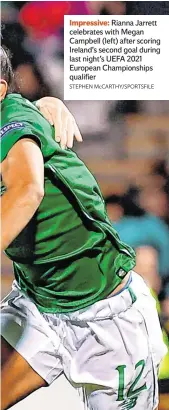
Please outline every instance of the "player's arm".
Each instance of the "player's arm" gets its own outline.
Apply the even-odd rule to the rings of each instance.
[[[1,249],[5,250],[9,245],[13,241],[29,222],[38,208],[44,196],[44,166],[42,154],[37,144],[28,137],[20,140],[11,148],[2,164],[2,179],[6,189],[6,191],[2,198],[1,205],[1,219],[2,223],[1,228]]]
[[[79,142],[82,142],[82,137],[78,127],[75,120],[73,116],[68,109],[60,99],[52,97],[45,97],[35,102],[35,104],[40,111],[49,122],[54,125],[55,131],[55,138],[58,143],[59,141],[63,149],[67,147],[72,149],[74,138]]]

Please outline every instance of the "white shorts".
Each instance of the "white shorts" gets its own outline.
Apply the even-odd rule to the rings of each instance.
[[[167,350],[162,339],[162,335],[154,300],[148,288],[141,277],[132,271],[132,280],[128,288],[114,296],[98,302],[87,308],[68,314],[56,314],[40,313],[34,303],[18,289],[17,284],[13,283],[13,291],[2,301],[1,322],[1,334],[27,361],[30,365],[49,385],[63,372],[73,386],[78,388],[84,403],[84,408],[89,410],[126,410],[134,408],[136,410],[154,410],[158,404],[158,367]]]

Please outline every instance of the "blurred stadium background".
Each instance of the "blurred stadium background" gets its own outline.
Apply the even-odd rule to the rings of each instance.
[[[68,107],[74,115],[84,137],[84,142],[81,146],[75,145],[75,149],[80,157],[84,160],[97,179],[106,200],[109,216],[119,232],[123,240],[131,244],[135,248],[137,256],[137,270],[148,282],[156,296],[160,318],[164,331],[164,337],[168,345],[169,331],[169,101],[139,101],[65,101]],[[16,82],[20,93],[31,101],[47,95],[55,96],[63,99],[63,22],[64,14],[102,14],[169,14],[169,2],[159,2],[76,1],[45,1],[41,2],[3,1],[1,5],[2,45],[6,45],[12,53],[12,62],[15,70]],[[70,408],[69,395],[64,396],[64,402],[61,398],[65,384],[61,379],[55,387],[50,387],[47,391],[43,389],[43,394],[37,392],[24,402],[14,407],[18,409],[26,410],[31,408],[42,409],[49,402],[51,410],[55,408],[64,409]],[[169,410],[169,357],[166,357],[162,365],[160,376],[160,410]],[[11,262],[2,254],[2,297],[9,292],[13,277]],[[80,409],[76,397],[72,396],[72,410]]]

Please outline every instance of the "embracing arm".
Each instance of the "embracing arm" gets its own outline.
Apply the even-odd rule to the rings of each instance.
[[[28,137],[20,140],[11,148],[6,158],[2,163],[2,176],[3,182],[6,187],[6,191],[2,198],[1,205],[1,250],[5,250],[10,244],[19,234],[29,222],[38,208],[44,196],[44,167],[42,154],[37,144]]]
[[[78,127],[76,123],[75,119],[63,102],[60,99],[52,97],[44,97],[34,103],[39,110],[55,129],[55,140],[60,143],[60,144],[63,149],[67,147],[72,148],[74,140],[74,137],[78,142],[82,142],[82,137]]]

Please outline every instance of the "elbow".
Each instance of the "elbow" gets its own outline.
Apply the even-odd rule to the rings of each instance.
[[[21,187],[19,196],[23,198],[23,203],[28,206],[32,208],[34,211],[38,208],[44,197],[44,187],[39,184],[33,183],[29,183]]]
[[[28,189],[28,194],[31,195],[31,202],[34,202],[35,206],[37,203],[37,207],[39,206],[42,201],[44,197],[44,188],[41,186],[35,184],[31,184],[27,187]]]

